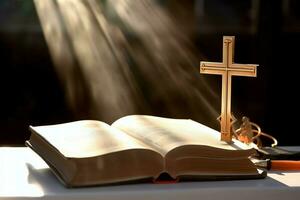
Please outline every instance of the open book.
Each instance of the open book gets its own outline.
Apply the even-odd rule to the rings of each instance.
[[[260,178],[264,177],[266,173],[261,173],[248,158],[257,151],[237,141],[230,145],[220,140],[220,133],[204,125],[189,119],[173,119],[142,115],[131,115],[119,119],[110,125],[100,121],[86,120],[54,125],[30,127],[32,133],[30,139],[25,143],[45,160],[60,180],[67,186],[74,187],[117,183],[150,178],[155,180],[162,174],[167,174],[172,178],[181,180],[188,179],[196,180],[217,179],[237,179]]]

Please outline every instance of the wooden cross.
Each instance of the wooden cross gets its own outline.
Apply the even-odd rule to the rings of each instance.
[[[253,64],[239,64],[233,63],[234,57],[234,50],[235,36],[223,36],[223,62],[200,62],[200,73],[209,74],[222,75],[222,99],[220,120],[221,128],[221,141],[231,142],[232,137],[231,122],[232,124],[231,105],[231,80],[232,76],[241,76],[256,77],[257,71],[257,66],[259,65]]]

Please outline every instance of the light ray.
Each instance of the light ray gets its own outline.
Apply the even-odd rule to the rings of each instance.
[[[181,31],[165,9],[152,0],[124,0],[120,1],[110,0],[105,1],[87,0],[35,0],[35,3],[47,43],[59,76],[66,90],[66,95],[72,108],[78,112],[88,112],[87,116],[93,118],[100,119],[107,122],[111,122],[124,115],[141,113],[165,115],[172,117],[187,117],[199,119],[216,118],[218,114],[219,97],[216,91],[211,90],[206,80],[200,76],[198,69],[199,57],[192,51],[193,45],[188,38]]]

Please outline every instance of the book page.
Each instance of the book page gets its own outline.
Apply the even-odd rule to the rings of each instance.
[[[164,155],[171,150],[177,147],[184,145],[204,145],[217,148],[224,149],[233,150],[237,149],[237,146],[229,144],[220,140],[220,134],[219,132],[204,125],[189,119],[174,119],[143,115],[134,115],[121,118],[113,123],[112,126],[117,128],[142,141],[148,144]],[[244,145],[243,149],[248,149]]]
[[[145,144],[131,137],[125,133],[103,122],[92,120],[83,120],[79,121],[55,125],[44,126],[30,127],[37,135],[42,137],[43,139],[47,141],[66,157],[73,158],[77,158],[92,157],[114,152],[119,151],[130,149],[150,149]]]

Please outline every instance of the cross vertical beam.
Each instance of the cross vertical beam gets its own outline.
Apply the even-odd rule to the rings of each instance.
[[[238,64],[234,63],[234,52],[235,36],[223,36],[223,55],[222,62],[200,62],[200,73],[207,74],[222,75],[222,90],[221,113],[220,118],[221,132],[221,140],[230,143],[232,138],[231,121],[232,123],[231,108],[231,92],[232,76],[239,76],[256,77],[257,73],[257,66],[259,65],[253,64]]]

